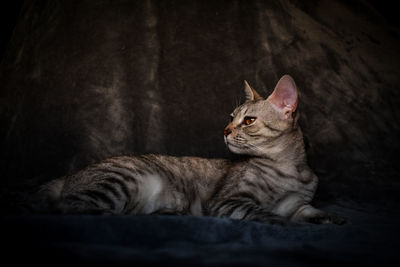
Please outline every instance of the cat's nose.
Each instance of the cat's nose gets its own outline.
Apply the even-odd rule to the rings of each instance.
[[[225,128],[224,133],[225,136],[227,136],[232,132],[230,128],[226,127],[228,128]]]

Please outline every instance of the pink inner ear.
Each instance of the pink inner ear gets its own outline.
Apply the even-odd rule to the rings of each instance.
[[[289,110],[292,112],[296,111],[297,105],[297,101],[298,95],[296,85],[294,81],[291,76],[287,75],[284,75],[278,82],[273,92],[269,97],[269,98],[274,105],[281,109]]]

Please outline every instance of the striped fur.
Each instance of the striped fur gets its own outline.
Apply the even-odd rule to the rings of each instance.
[[[147,155],[115,157],[90,166],[73,175],[57,179],[43,186],[38,194],[45,197],[48,209],[63,213],[136,214],[189,214],[197,216],[213,216],[273,223],[283,223],[291,220],[318,223],[344,223],[344,219],[313,208],[310,204],[317,187],[317,177],[307,165],[302,133],[298,124],[297,101],[297,88],[291,77],[286,74],[278,83],[273,93],[266,99],[261,98],[255,90],[245,83],[246,102],[234,110],[231,123],[225,128],[225,141],[229,149],[234,153],[248,156],[236,161],[231,161],[224,159],[209,159],[193,157],[177,157],[158,155]]]

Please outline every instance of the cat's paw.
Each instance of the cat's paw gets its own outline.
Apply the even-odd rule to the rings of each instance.
[[[338,215],[326,213],[322,214],[320,214],[310,218],[308,218],[307,222],[315,224],[334,224],[341,225],[349,223],[347,222],[349,221],[345,218]]]

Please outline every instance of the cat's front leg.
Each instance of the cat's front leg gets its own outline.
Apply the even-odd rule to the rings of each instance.
[[[257,203],[253,199],[249,199],[241,197],[233,197],[229,199],[222,199],[214,202],[210,204],[208,209],[209,215],[219,217],[224,217],[233,219],[262,222],[272,224],[286,225],[290,223],[288,219],[273,213],[263,208]]]
[[[345,218],[344,218],[335,214],[333,214],[317,209],[312,206],[308,204],[307,204],[300,206],[291,217],[291,220],[316,224],[330,224],[328,223],[342,225],[348,222]]]
[[[315,208],[309,204],[307,199],[301,194],[294,192],[289,192],[286,196],[282,197],[275,205],[275,206],[272,210],[272,212],[281,216],[286,217],[295,222],[304,222],[318,224],[322,224],[331,223],[340,225],[346,223],[346,219],[337,215],[326,212]]]

